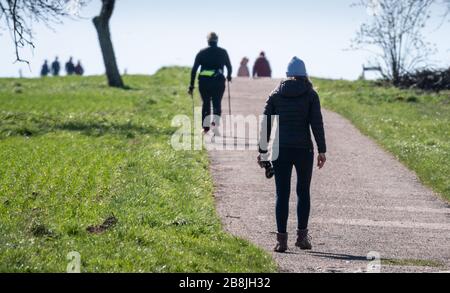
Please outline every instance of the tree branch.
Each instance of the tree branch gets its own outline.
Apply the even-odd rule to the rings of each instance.
[[[33,23],[43,23],[49,27],[53,24],[61,23],[61,18],[70,16],[66,10],[67,6],[71,0],[0,0],[0,21],[11,33],[11,37],[14,45],[15,51],[16,62],[23,62],[28,64],[29,62],[21,58],[20,50],[25,47],[29,47],[34,48],[32,27]],[[85,6],[87,1],[81,1],[80,5]]]

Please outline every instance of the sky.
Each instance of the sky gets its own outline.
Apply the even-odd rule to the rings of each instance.
[[[196,53],[206,45],[206,36],[209,31],[217,32],[220,38],[219,45],[229,51],[235,74],[243,56],[248,56],[251,66],[260,51],[265,51],[276,77],[284,77],[288,61],[294,56],[302,58],[306,64],[310,75],[319,77],[339,79],[356,79],[361,73],[362,64],[369,64],[372,58],[369,52],[350,50],[351,40],[362,23],[371,17],[364,8],[351,7],[353,0],[274,0],[270,1],[258,0],[233,0],[221,1],[199,0],[117,0],[116,6],[111,22],[111,30],[118,63],[121,72],[125,71],[130,74],[152,74],[163,66],[177,65],[192,66]],[[74,20],[66,19],[62,25],[55,25],[50,29],[42,24],[34,24],[36,49],[27,48],[21,51],[22,56],[30,61],[32,65],[14,63],[15,58],[13,44],[8,32],[0,31],[0,77],[18,77],[20,70],[25,77],[35,77],[39,75],[41,65],[45,59],[53,60],[56,55],[64,62],[71,56],[76,60],[81,60],[87,75],[104,74],[103,62],[95,30],[91,19],[100,12],[101,0],[91,0],[88,6],[83,8],[80,13],[81,18]],[[428,41],[435,44],[438,50],[437,54],[430,56],[430,62],[442,66],[450,66],[450,23],[446,22],[438,29],[441,19],[439,9],[435,9],[429,27],[424,31]]]

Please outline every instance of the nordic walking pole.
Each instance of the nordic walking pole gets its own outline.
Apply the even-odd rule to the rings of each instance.
[[[231,97],[230,86],[230,82],[229,80],[227,85],[228,89],[228,93],[229,109],[229,115],[228,120],[229,118],[231,122],[232,109],[231,111]],[[233,132],[231,128],[230,129],[230,136],[232,136]],[[229,123],[230,125],[232,124],[230,123]]]
[[[192,129],[195,129],[195,124],[194,126],[195,120],[195,107],[194,94],[192,91],[190,94],[192,102],[192,115],[193,121],[192,119],[192,124],[194,128]]]
[[[228,80],[228,92],[229,108],[229,116],[233,115],[232,114],[231,107],[231,98],[230,87],[230,83]]]
[[[189,95],[191,96],[192,104],[192,118],[195,119],[195,109],[194,94],[192,93]]]

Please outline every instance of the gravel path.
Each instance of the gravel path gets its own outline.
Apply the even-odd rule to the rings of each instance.
[[[310,252],[303,252],[294,247],[296,223],[295,209],[296,199],[295,193],[291,191],[291,208],[289,221],[290,249],[287,254],[277,254],[272,252],[275,242],[275,223],[274,212],[275,194],[274,181],[265,179],[264,172],[256,164],[257,152],[253,150],[241,151],[224,151],[210,150],[211,168],[216,187],[215,192],[217,207],[225,229],[234,235],[247,239],[271,253],[278,264],[281,272],[366,272],[368,266],[367,253],[374,251],[379,253],[383,259],[392,259],[396,265],[382,263],[381,272],[434,272],[450,270],[450,207],[420,183],[415,175],[370,139],[363,135],[347,120],[332,112],[323,110],[329,152],[327,165],[323,171],[315,169],[312,186],[312,212],[310,226],[314,249]],[[237,79],[232,84],[233,114],[261,114],[265,100],[279,81],[269,79],[251,80]],[[228,113],[228,102],[224,99],[224,113]],[[250,140],[243,145],[254,145]],[[243,141],[234,141],[242,145]]]

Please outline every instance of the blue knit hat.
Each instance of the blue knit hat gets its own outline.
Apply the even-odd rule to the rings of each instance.
[[[304,77],[308,76],[306,69],[305,63],[300,59],[297,57],[293,57],[288,66],[287,71],[287,77]]]

